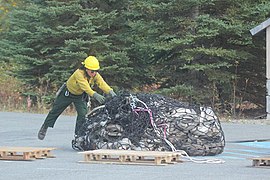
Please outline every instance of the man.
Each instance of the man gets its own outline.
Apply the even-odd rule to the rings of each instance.
[[[75,71],[70,77],[66,83],[59,89],[58,94],[51,110],[47,116],[38,134],[38,138],[42,140],[44,139],[48,128],[49,127],[53,128],[56,121],[60,114],[72,103],[74,103],[77,112],[77,116],[75,130],[75,138],[77,134],[78,136],[78,132],[82,125],[85,121],[85,117],[87,113],[87,101],[85,100],[88,95],[92,97],[102,104],[105,100],[105,97],[94,91],[91,87],[96,84],[104,93],[109,94],[113,97],[116,95],[111,87],[104,81],[102,77],[98,72],[99,68],[100,70],[99,61],[93,56],[88,56],[82,63],[83,66]]]

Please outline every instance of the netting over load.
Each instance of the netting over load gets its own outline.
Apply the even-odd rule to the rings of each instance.
[[[167,97],[151,94],[145,94],[141,93],[137,94],[122,93],[105,103],[106,104],[95,109],[88,115],[87,120],[80,132],[80,137],[81,141],[80,146],[82,150],[105,149],[125,149],[138,150],[167,151],[184,150],[190,155],[214,155],[219,154],[223,151],[225,144],[224,134],[219,121],[217,117],[211,108],[203,107],[197,107],[186,104]]]

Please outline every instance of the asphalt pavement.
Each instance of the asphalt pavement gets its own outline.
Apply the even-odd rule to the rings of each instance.
[[[225,134],[226,144],[224,152],[218,156],[196,157],[192,157],[206,160],[217,159],[226,161],[220,164],[206,163],[186,162],[163,166],[122,165],[108,164],[90,164],[78,163],[83,159],[83,155],[72,149],[71,146],[75,124],[76,116],[60,116],[54,128],[48,130],[46,138],[42,141],[37,139],[37,133],[47,114],[16,113],[12,112],[0,112],[0,146],[10,146],[14,147],[18,146],[29,147],[53,147],[58,149],[52,151],[52,154],[56,156],[55,158],[49,158],[30,161],[13,161],[1,160],[0,165],[1,173],[0,180],[69,180],[77,179],[80,180],[92,179],[99,180],[142,180],[162,180],[166,179],[175,180],[185,179],[190,180],[249,180],[253,179],[260,180],[266,180],[270,179],[270,167],[252,167],[252,160],[249,158],[270,156],[270,124],[247,124],[222,122],[222,127]]]

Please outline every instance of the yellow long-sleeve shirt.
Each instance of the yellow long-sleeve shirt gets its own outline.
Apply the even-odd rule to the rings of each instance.
[[[112,88],[107,84],[99,73],[96,73],[95,77],[91,77],[89,81],[88,81],[84,70],[78,69],[70,76],[70,77],[67,82],[67,88],[69,91],[71,93],[75,95],[80,95],[84,92],[85,92],[92,97],[95,92],[91,87],[95,84],[105,93],[108,94],[111,89],[112,91]]]

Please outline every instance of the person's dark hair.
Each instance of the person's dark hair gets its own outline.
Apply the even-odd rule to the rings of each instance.
[[[79,69],[83,70],[87,70],[86,69],[84,66],[85,65],[81,65],[79,68]]]
[[[82,65],[78,68],[81,70],[84,70],[86,76],[88,80],[91,78],[86,71],[86,67],[85,69],[84,65]]]

